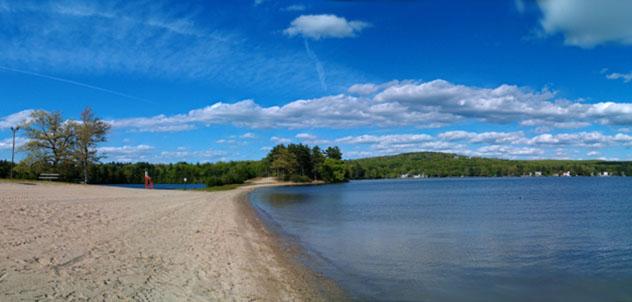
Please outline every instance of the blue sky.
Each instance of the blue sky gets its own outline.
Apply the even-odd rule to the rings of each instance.
[[[199,162],[261,158],[276,143],[300,142],[323,145],[339,145],[347,158],[417,151],[455,152],[465,155],[510,158],[552,158],[632,160],[632,101],[629,96],[632,86],[632,20],[627,15],[632,5],[626,1],[543,0],[539,1],[270,1],[0,1],[0,158],[10,158],[10,126],[25,120],[32,109],[60,111],[68,118],[76,118],[86,105],[114,126],[108,141],[99,147],[106,161]],[[20,132],[18,144],[27,141]]]

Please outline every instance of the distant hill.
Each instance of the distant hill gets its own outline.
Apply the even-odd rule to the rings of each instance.
[[[618,162],[594,160],[512,160],[476,157],[470,157],[449,153],[427,152],[416,152],[396,155],[347,160],[350,177],[354,179],[389,178],[395,178],[404,175],[422,177],[436,177],[463,176],[467,177],[486,176],[519,176],[530,175],[555,176],[570,172],[570,176],[598,176],[606,174],[615,176],[632,175],[632,161],[622,161]]]

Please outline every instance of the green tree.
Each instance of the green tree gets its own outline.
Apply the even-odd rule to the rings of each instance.
[[[298,162],[295,155],[288,150],[288,149],[284,147],[276,150],[273,156],[271,164],[271,169],[275,170],[277,176],[281,176],[283,179],[287,180],[294,174],[298,171]]]
[[[337,183],[346,181],[346,167],[344,162],[340,160],[330,158],[326,158],[322,166],[322,177],[325,182],[333,183]]]
[[[94,116],[94,114],[91,108],[87,107],[81,114],[81,120],[73,125],[75,129],[75,155],[81,166],[85,184],[89,182],[89,166],[98,161],[96,146],[98,143],[106,141],[106,135],[110,129],[110,125]]]
[[[322,179],[321,173],[323,164],[325,160],[325,157],[319,146],[315,146],[311,149],[312,167],[312,177],[315,181],[316,180]]]
[[[48,112],[40,110],[36,110],[31,113],[31,119],[25,128],[25,132],[30,141],[24,146],[31,158],[41,161],[49,165],[59,173],[68,173],[68,171],[59,171],[68,168],[72,165],[72,158],[75,139],[74,128],[71,123],[65,122],[59,112]]]
[[[326,156],[331,159],[340,160],[342,159],[342,153],[338,147],[336,146],[332,147],[328,147],[325,151]]]

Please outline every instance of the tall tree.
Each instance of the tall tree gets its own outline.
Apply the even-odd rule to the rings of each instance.
[[[328,147],[325,151],[325,153],[327,157],[328,158],[336,160],[341,160],[342,158],[342,153],[339,148],[340,147],[335,146],[333,147]]]
[[[60,165],[71,162],[72,158],[74,139],[74,130],[71,123],[65,122],[59,112],[48,112],[41,110],[36,110],[31,113],[31,119],[25,128],[25,132],[30,141],[26,144],[25,149],[29,151],[30,155],[51,166],[55,169],[61,168]]]
[[[99,158],[97,154],[96,146],[98,143],[106,141],[106,135],[110,129],[110,125],[96,117],[90,107],[86,107],[81,114],[81,121],[73,123],[76,140],[75,138],[75,155],[81,166],[85,184],[89,182],[89,166],[98,161]]]
[[[314,180],[317,180],[322,179],[322,166],[325,160],[325,157],[322,151],[319,146],[314,146],[311,151],[311,155],[313,163],[312,174]]]
[[[287,147],[288,151],[294,155],[298,164],[297,171],[301,176],[306,176],[311,178],[311,172],[313,168],[312,158],[309,146],[301,144],[289,144]]]

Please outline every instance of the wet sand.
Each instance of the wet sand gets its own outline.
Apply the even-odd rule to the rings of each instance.
[[[79,301],[87,300],[110,301],[130,300],[141,301],[207,301],[211,300],[260,301],[318,301],[343,299],[343,294],[333,283],[309,271],[294,261],[290,250],[273,234],[267,230],[247,201],[247,193],[258,186],[278,185],[270,180],[264,180],[251,185],[228,191],[212,192],[145,190],[95,186],[39,183],[32,185],[16,183],[0,183],[0,301],[62,300]]]

